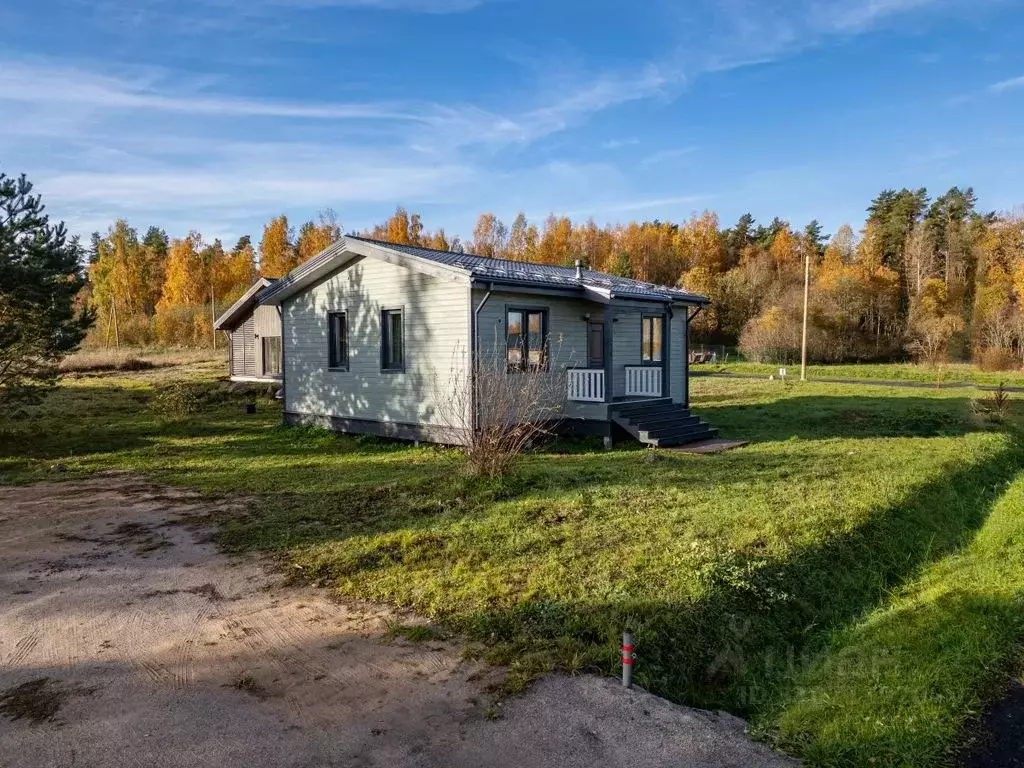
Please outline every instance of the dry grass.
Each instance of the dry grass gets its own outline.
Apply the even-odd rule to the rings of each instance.
[[[222,363],[226,361],[226,351],[222,349],[180,349],[130,348],[124,347],[120,349],[84,349],[64,359],[60,367],[61,373],[95,373],[109,371],[139,371],[209,362]]]

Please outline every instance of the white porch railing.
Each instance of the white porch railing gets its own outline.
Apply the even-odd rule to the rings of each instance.
[[[625,366],[626,381],[625,396],[639,396],[662,397],[662,366]]]
[[[567,369],[568,399],[572,401],[591,402],[605,402],[605,373],[603,369]]]

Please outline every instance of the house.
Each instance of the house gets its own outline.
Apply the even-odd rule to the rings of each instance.
[[[260,293],[277,282],[267,278],[260,278],[230,307],[215,321],[214,328],[227,334],[229,341],[229,373],[232,381],[249,382],[275,382],[282,380],[282,340],[280,316],[276,307],[259,305]]]
[[[261,308],[280,310],[283,340],[284,418],[288,424],[314,423],[342,431],[447,443],[462,443],[472,414],[451,412],[459,397],[444,383],[471,376],[473,354],[479,359],[500,356],[508,376],[535,365],[564,374],[566,400],[559,427],[567,433],[601,435],[610,446],[613,434],[624,432],[657,447],[706,439],[716,433],[689,413],[688,323],[709,301],[682,290],[575,268],[523,263],[346,236],[257,294]]]

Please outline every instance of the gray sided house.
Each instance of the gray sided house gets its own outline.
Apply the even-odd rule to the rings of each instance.
[[[277,281],[261,277],[229,308],[215,321],[214,329],[225,332],[229,341],[229,372],[231,380],[245,382],[273,382],[282,380],[282,340],[280,316],[277,307],[259,305],[259,295]]]
[[[688,411],[688,324],[709,300],[682,290],[575,268],[533,264],[420,248],[346,236],[257,294],[261,309],[279,310],[282,322],[285,420],[289,423],[315,423],[342,431],[448,443],[461,443],[474,415],[460,411],[474,406],[449,388],[449,382],[467,380],[473,369],[471,354],[489,360],[499,355],[510,377],[539,360],[564,372],[566,401],[560,426],[569,433],[605,436],[609,445],[613,434],[628,434],[651,445],[673,445],[710,438],[716,433]]]

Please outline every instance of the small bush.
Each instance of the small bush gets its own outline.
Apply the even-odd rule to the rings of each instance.
[[[990,348],[983,351],[978,362],[980,368],[984,371],[990,372],[1009,371],[1019,369],[1019,363],[1016,356],[1011,350],[1003,348]]]
[[[995,424],[1001,424],[1005,422],[1011,407],[1011,399],[1004,382],[1000,382],[998,386],[993,392],[992,399],[977,399],[971,402],[972,410],[978,415]]]

